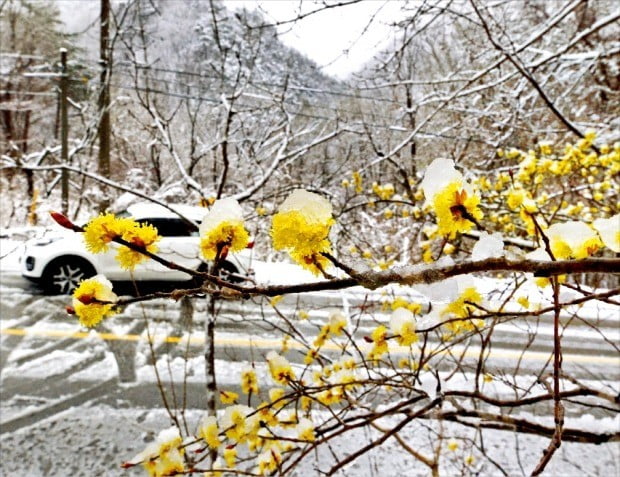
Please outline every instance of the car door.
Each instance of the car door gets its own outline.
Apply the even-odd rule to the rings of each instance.
[[[191,269],[197,269],[201,262],[199,255],[199,238],[197,230],[179,218],[144,218],[136,221],[143,223],[149,223],[157,228],[159,234],[162,238],[158,243],[158,255],[164,259]],[[136,267],[135,273],[136,279],[145,280],[188,280],[192,277],[183,272],[171,269],[153,260],[147,260]]]

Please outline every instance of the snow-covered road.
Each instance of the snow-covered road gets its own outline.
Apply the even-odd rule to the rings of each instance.
[[[0,261],[0,284],[2,401],[0,405],[2,458],[1,473],[16,471],[13,475],[117,475],[118,462],[142,448],[152,423],[160,422],[162,417],[157,411],[144,411],[160,407],[161,399],[155,381],[144,318],[148,317],[150,334],[155,337],[155,351],[158,368],[167,381],[182,383],[186,375],[187,409],[200,409],[203,405],[205,384],[203,350],[206,300],[195,299],[192,313],[178,303],[166,300],[131,305],[95,332],[82,329],[64,310],[69,298],[43,296],[38,289],[20,276],[13,256]],[[305,338],[311,341],[331,310],[343,310],[356,321],[353,333],[362,348],[366,337],[377,324],[389,321],[389,315],[382,308],[382,302],[395,295],[424,300],[416,291],[395,287],[372,292],[363,289],[286,296],[273,308],[266,299],[222,302],[218,309],[216,352],[219,385],[227,389],[237,389],[239,372],[243,365],[255,361],[262,380],[267,382],[266,371],[260,367],[268,350],[281,348],[281,333],[276,329],[292,319],[300,336],[298,342],[290,341],[289,359],[299,366],[303,358]],[[620,378],[620,330],[616,308],[600,304],[564,320],[568,324],[563,333],[564,369],[570,374],[616,392]],[[552,350],[551,315],[538,317],[497,323],[486,369],[498,376],[517,373],[523,381],[549,372]],[[600,462],[596,468],[611,470],[611,475],[619,473],[614,463],[620,449],[617,443],[595,447],[570,445],[573,450],[555,462],[550,475],[587,475],[578,472],[580,460],[595,454]],[[96,430],[99,452],[89,460],[82,456],[74,462],[67,458],[73,433],[84,437],[89,426]],[[265,282],[283,277],[301,282],[310,278],[288,264],[264,264],[257,267],[257,281]],[[473,344],[467,348],[456,345],[455,351],[464,353],[461,366],[467,367],[479,358],[480,349]],[[38,438],[43,432],[67,447],[57,459],[53,458],[54,446],[48,447]],[[36,456],[31,462],[16,458],[6,459],[6,450],[17,448]],[[426,475],[422,472],[393,465],[385,475]],[[455,362],[449,355],[444,354],[435,361],[438,371],[447,371]],[[492,444],[498,453],[505,451],[507,437],[498,430]],[[618,429],[618,421],[604,417],[600,425]],[[537,444],[532,448],[539,452],[544,446],[543,439],[525,436]],[[375,455],[363,460],[360,469],[385,453],[379,449]],[[534,450],[520,450],[528,459],[535,460]],[[438,347],[442,342],[432,335],[428,346]],[[304,322],[297,319],[302,310],[310,315]],[[518,459],[508,466],[520,474]],[[531,412],[544,414],[549,410],[532,407]],[[590,418],[600,418],[606,413],[594,413]],[[569,414],[567,420],[583,417]]]

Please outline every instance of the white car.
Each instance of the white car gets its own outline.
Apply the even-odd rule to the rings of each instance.
[[[119,245],[112,242],[108,253],[94,254],[87,250],[81,234],[62,229],[58,225],[58,230],[49,232],[44,237],[26,242],[24,255],[21,260],[21,272],[24,277],[39,284],[47,292],[55,294],[70,294],[82,279],[103,273],[110,281],[125,282],[186,282],[191,281],[192,277],[186,273],[168,268],[152,260],[148,260],[138,265],[132,273],[121,268],[115,258]],[[207,266],[200,257],[198,226],[206,213],[205,208],[182,205],[169,205],[184,217],[187,221],[165,207],[151,203],[136,203],[116,216],[131,217],[140,223],[146,222],[156,227],[162,239],[158,242],[159,250],[157,254],[163,258],[195,270],[206,270]],[[236,254],[230,254],[222,264],[222,276],[232,281],[240,281],[253,274],[251,269],[252,253],[250,248]]]

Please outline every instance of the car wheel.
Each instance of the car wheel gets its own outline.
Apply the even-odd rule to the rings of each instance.
[[[223,279],[229,282],[234,283],[239,283],[244,281],[243,277],[239,277],[239,271],[237,267],[232,263],[225,259],[220,265],[219,275]]]
[[[46,292],[53,294],[71,294],[81,281],[96,275],[96,271],[92,265],[84,259],[77,257],[62,257],[54,260],[46,267],[42,277],[42,285]]]
[[[239,283],[245,280],[241,277],[234,275],[239,275],[239,271],[237,267],[231,262],[227,260],[221,262],[218,275],[221,278],[232,283]],[[204,281],[198,277],[194,277],[190,282],[192,287],[200,287]],[[198,269],[199,272],[207,272],[209,268],[207,264],[202,263]]]

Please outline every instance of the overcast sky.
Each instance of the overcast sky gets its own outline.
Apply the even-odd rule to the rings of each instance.
[[[295,48],[314,60],[328,74],[342,78],[348,74],[359,69],[363,64],[371,59],[374,54],[391,40],[389,24],[399,19],[399,13],[403,3],[399,0],[365,0],[356,4],[329,9],[305,18],[294,24],[287,24],[279,27],[280,37],[283,42]],[[259,9],[263,11],[267,20],[278,22],[294,19],[300,12],[300,0],[223,0],[229,8],[238,8]],[[305,0],[301,5],[302,13],[315,10],[320,7],[313,1]]]
[[[334,8],[312,15],[294,23],[279,26],[280,37],[283,42],[313,59],[327,74],[342,78],[355,71],[372,58],[374,54],[391,40],[389,24],[399,19],[399,12],[403,2],[399,0],[366,0],[352,5]],[[300,0],[223,0],[228,8],[237,8],[260,9],[268,21],[284,21],[294,19],[300,11]],[[60,7],[69,31],[81,31],[98,16],[100,0],[55,0]],[[301,4],[302,12],[317,10],[317,4],[311,0],[305,0]],[[87,34],[93,42],[93,48],[98,46],[97,31],[91,29]]]

